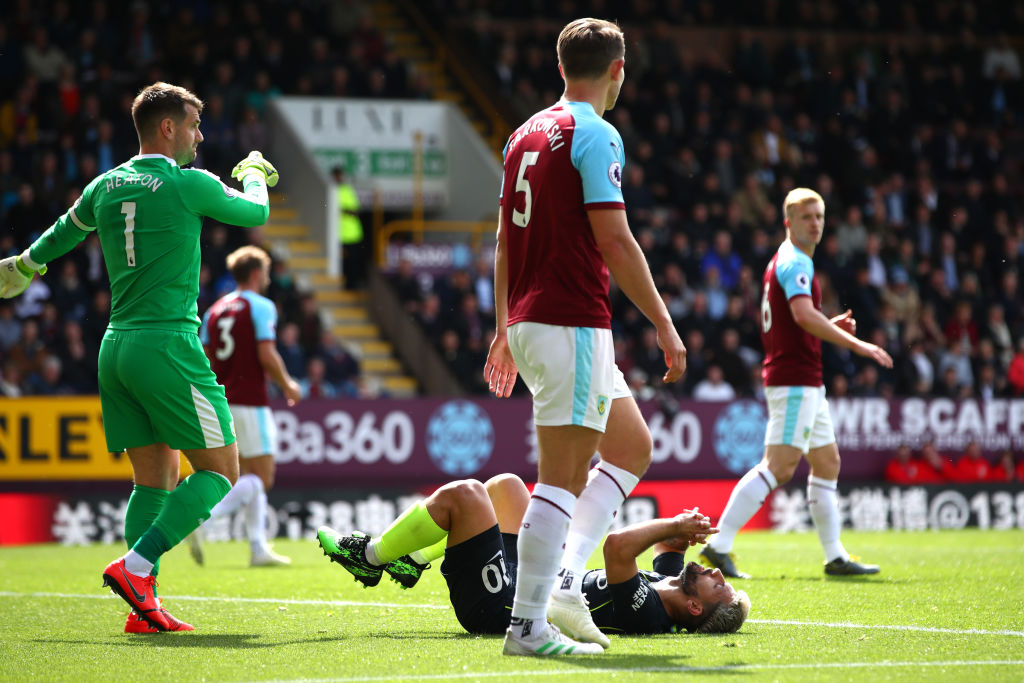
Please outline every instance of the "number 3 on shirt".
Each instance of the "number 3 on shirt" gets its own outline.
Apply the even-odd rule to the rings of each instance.
[[[527,168],[537,163],[539,156],[539,152],[535,151],[530,151],[523,154],[516,182],[515,191],[524,193],[524,209],[523,213],[513,208],[512,217],[513,224],[519,227],[526,228],[530,220],[532,212],[532,194],[529,182],[525,177],[525,173]]]
[[[121,202],[121,212],[125,217],[125,228],[124,232],[125,238],[125,247],[128,266],[135,267],[136,264],[134,238],[134,233],[136,209],[136,202]]]

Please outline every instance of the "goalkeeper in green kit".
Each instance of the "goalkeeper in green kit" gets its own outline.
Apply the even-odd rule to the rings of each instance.
[[[204,215],[228,224],[250,227],[265,224],[269,214],[267,187],[277,184],[277,170],[257,152],[253,152],[231,172],[245,188],[238,192],[203,170],[180,168],[194,160],[202,135],[199,128],[203,102],[185,88],[159,82],[144,88],[135,99],[131,111],[140,143],[140,154],[89,182],[77,202],[21,255],[0,260],[0,298],[10,298],[23,292],[35,275],[45,273],[46,264],[68,252],[91,232],[97,231],[111,285],[111,318],[99,350],[98,376],[106,443],[111,452],[126,451],[134,471],[134,486],[125,515],[125,538],[130,550],[103,570],[103,582],[132,606],[125,631],[144,632],[194,630],[164,610],[155,592],[160,557],[194,531],[237,480],[239,467],[234,431],[223,387],[218,385],[198,337],[197,299],[200,265],[200,230]],[[179,483],[178,449],[190,460],[194,473]]]

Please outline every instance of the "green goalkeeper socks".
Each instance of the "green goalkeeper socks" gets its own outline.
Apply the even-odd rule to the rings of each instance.
[[[228,479],[221,474],[209,471],[198,471],[181,481],[167,497],[162,509],[150,527],[133,546],[133,550],[148,561],[155,563],[163,554],[182,541],[204,521],[210,517],[210,510],[232,489]]]
[[[373,540],[367,549],[368,559],[378,564],[386,564],[414,551],[432,546],[447,537],[448,532],[437,525],[430,515],[422,501],[403,512],[380,537]],[[370,557],[372,552],[376,559]]]
[[[139,539],[153,523],[161,511],[170,492],[165,490],[135,484],[125,512],[124,533],[125,540],[129,548],[133,547]],[[159,572],[159,557],[153,566],[152,575],[156,576]]]

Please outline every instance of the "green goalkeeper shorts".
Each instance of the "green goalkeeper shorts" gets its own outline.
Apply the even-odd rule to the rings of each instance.
[[[104,427],[108,449],[113,452],[160,443],[182,450],[212,448],[235,443],[235,434],[224,390],[217,382],[197,334],[154,330],[117,330],[107,329],[101,344],[98,360],[98,377]]]

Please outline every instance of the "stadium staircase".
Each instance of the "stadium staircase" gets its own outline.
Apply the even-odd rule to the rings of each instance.
[[[415,0],[377,0],[369,5],[374,26],[384,35],[394,51],[408,66],[410,80],[417,73],[428,75],[433,100],[451,102],[460,109],[499,159],[510,128],[504,117],[494,106],[491,98],[480,87],[472,75],[454,54],[451,48],[425,18]]]
[[[368,382],[375,384],[386,394],[396,397],[409,397],[417,395],[418,385],[415,379],[407,375],[395,355],[392,344],[384,339],[378,326],[371,321],[368,292],[343,290],[340,277],[327,275],[327,260],[318,242],[312,239],[309,227],[299,222],[299,211],[289,205],[287,196],[279,193],[271,193],[271,212],[269,221],[262,230],[276,257],[284,259],[300,290],[312,292],[319,306],[326,328],[359,358],[362,374]]]

